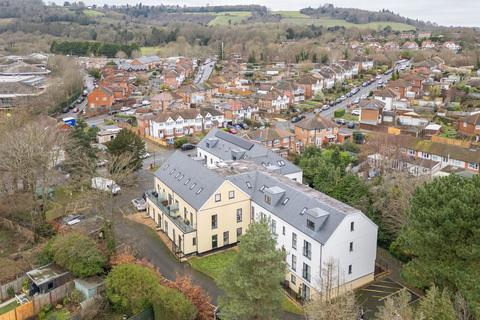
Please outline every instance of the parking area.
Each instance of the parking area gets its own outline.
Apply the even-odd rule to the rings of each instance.
[[[367,286],[357,290],[356,292],[357,300],[363,308],[365,313],[365,319],[374,319],[374,314],[378,311],[378,307],[382,306],[387,298],[396,294],[406,287],[387,277],[376,280],[372,283]],[[407,288],[410,295],[410,303],[413,303],[419,299],[420,297],[416,294]]]

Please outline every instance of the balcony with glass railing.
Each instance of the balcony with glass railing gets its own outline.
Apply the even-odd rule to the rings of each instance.
[[[179,207],[178,203],[168,204],[168,200],[165,194],[161,193],[157,193],[157,192],[153,190],[148,190],[146,194],[149,200],[154,203],[155,206],[160,209],[171,222],[179,228],[182,232],[187,233],[192,232],[196,230],[191,224],[188,220],[184,220],[181,216],[179,211]]]

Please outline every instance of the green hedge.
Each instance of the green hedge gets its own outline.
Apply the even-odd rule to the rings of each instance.
[[[335,110],[334,115],[335,118],[337,118],[341,117],[345,115],[345,109],[342,108],[342,109]]]

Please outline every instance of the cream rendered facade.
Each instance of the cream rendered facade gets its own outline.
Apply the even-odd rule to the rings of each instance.
[[[168,206],[161,205],[151,196],[147,197],[147,212],[172,242],[184,255],[199,254],[238,242],[238,237],[245,232],[249,225],[250,199],[243,191],[227,180],[213,193],[200,209],[196,210],[188,203],[188,199],[183,199],[159,179],[155,176],[155,190],[158,194],[158,198]],[[166,210],[169,205],[174,210]]]

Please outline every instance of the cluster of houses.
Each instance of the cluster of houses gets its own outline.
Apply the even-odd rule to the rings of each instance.
[[[262,145],[214,128],[198,144],[196,157],[190,157],[178,150],[159,168],[154,177],[154,190],[147,191],[147,213],[170,240],[175,253],[179,257],[208,253],[235,245],[253,221],[266,220],[277,240],[277,248],[284,251],[287,258],[288,270],[285,276],[285,285],[307,300],[315,290],[320,290],[321,269],[331,260],[338,269],[338,285],[353,289],[374,280],[377,232],[377,226],[360,211],[302,184],[302,170]]]
[[[25,56],[0,56],[0,109],[9,109],[15,106],[34,99],[43,93],[48,83],[48,77],[51,71],[46,68],[48,56],[36,53]]]

